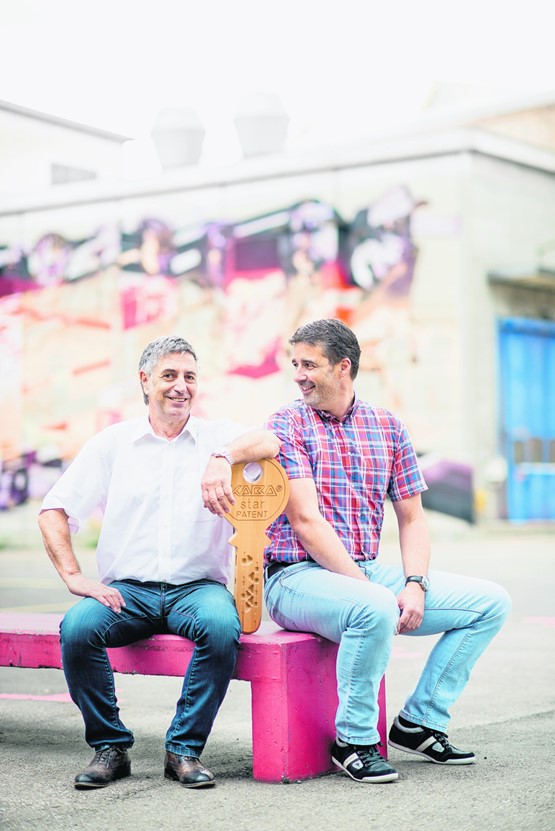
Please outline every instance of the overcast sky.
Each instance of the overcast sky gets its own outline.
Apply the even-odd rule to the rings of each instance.
[[[383,3],[359,0],[149,0],[0,0],[2,35],[0,50],[0,99],[137,138],[147,138],[158,111],[165,106],[194,106],[206,128],[205,159],[214,164],[232,161],[239,149],[231,119],[247,93],[258,91],[278,93],[290,117],[289,146],[295,148],[372,134],[419,113],[426,104],[436,83],[475,85],[498,94],[555,90],[555,60],[553,50],[555,4],[546,0],[527,0],[514,5],[506,0],[389,0]]]

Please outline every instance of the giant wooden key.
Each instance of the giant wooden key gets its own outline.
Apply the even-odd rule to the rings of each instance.
[[[235,566],[234,595],[243,633],[253,633],[259,628],[262,611],[263,561],[263,550],[270,541],[265,532],[272,521],[280,515],[286,506],[289,494],[289,481],[281,465],[271,458],[255,462],[234,464],[232,468],[232,488],[236,501],[226,516],[234,527],[235,532],[229,541],[235,548]]]

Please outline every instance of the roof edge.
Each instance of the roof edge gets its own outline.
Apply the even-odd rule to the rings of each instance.
[[[125,136],[95,127],[77,122],[29,108],[0,99],[0,110],[4,110],[13,114],[54,125],[81,132],[118,143],[123,143],[131,139],[129,136]]]
[[[365,143],[304,154],[282,154],[248,159],[228,167],[209,169],[196,167],[165,171],[155,177],[133,181],[112,181],[98,180],[68,184],[35,194],[14,195],[0,201],[0,216],[66,207],[177,192],[188,192],[201,190],[304,175],[308,176],[333,171],[460,156],[467,154],[474,154],[549,174],[555,176],[555,153],[497,135],[486,133],[481,127],[408,136],[387,142]]]

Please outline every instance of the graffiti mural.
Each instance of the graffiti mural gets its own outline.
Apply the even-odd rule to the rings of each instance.
[[[379,385],[382,404],[405,416],[402,383],[392,370],[391,353],[402,344],[408,364],[418,362],[418,338],[411,321],[411,292],[417,271],[418,251],[411,234],[411,218],[421,205],[403,185],[389,190],[346,223],[332,206],[313,199],[236,223],[210,222],[194,227],[173,226],[155,217],[145,217],[134,229],[111,223],[95,229],[87,239],[67,239],[55,230],[40,237],[29,251],[15,244],[0,246],[0,337],[4,382],[0,393],[2,408],[0,510],[41,495],[90,435],[113,422],[142,413],[136,368],[143,345],[159,335],[177,333],[189,339],[198,351],[203,382],[196,412],[202,416],[225,414],[247,423],[260,424],[271,411],[295,395],[289,365],[288,338],[300,324],[322,317],[341,317],[357,334],[362,346],[361,377]],[[469,518],[471,486],[468,482],[454,512]],[[440,485],[450,471],[439,474]]]

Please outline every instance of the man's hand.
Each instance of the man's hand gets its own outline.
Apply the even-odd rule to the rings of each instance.
[[[421,624],[423,617],[425,605],[425,593],[417,582],[410,582],[397,597],[398,605],[401,612],[397,628],[397,633],[400,634],[417,629]]]
[[[83,597],[91,597],[97,600],[117,613],[120,613],[122,608],[126,605],[122,596],[117,589],[88,578],[81,574],[76,574],[65,578],[66,585],[71,593]]]
[[[201,481],[202,496],[204,505],[210,512],[219,516],[224,517],[231,506],[235,504],[235,499],[232,492],[231,483],[231,467],[229,463],[225,458],[212,456],[209,461]]]

